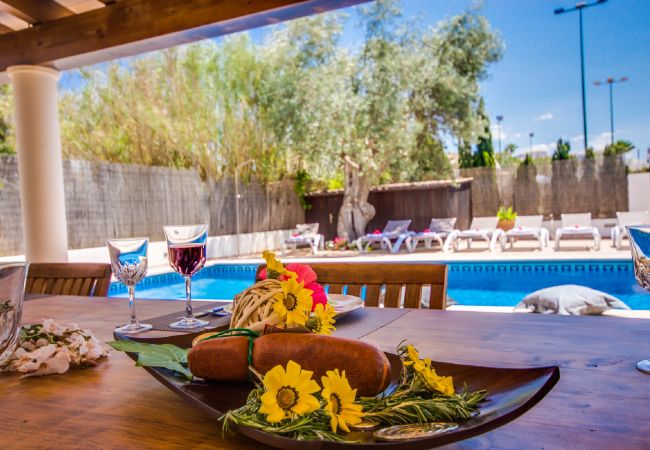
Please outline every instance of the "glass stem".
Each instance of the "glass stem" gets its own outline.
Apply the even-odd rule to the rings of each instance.
[[[129,285],[128,288],[129,296],[129,300],[130,318],[129,323],[130,325],[137,324],[138,322],[136,318],[135,299],[135,286],[133,285]]]
[[[188,319],[192,319],[193,317],[193,313],[191,301],[191,279],[190,275],[185,277],[186,297],[186,301],[185,318]]]

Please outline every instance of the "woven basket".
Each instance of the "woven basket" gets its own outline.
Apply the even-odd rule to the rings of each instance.
[[[259,332],[264,330],[265,325],[274,326],[278,325],[281,320],[279,316],[273,312],[273,296],[282,291],[280,280],[272,279],[267,279],[258,282],[249,288],[236,295],[234,299],[233,309],[230,328],[247,328]]]

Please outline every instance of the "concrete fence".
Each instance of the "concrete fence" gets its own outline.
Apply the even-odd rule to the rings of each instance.
[[[210,223],[210,236],[232,235],[236,233],[235,201],[235,187],[232,179],[201,180],[197,171],[135,165],[126,165],[66,160],[64,164],[64,173],[69,247],[73,249],[103,246],[107,238],[148,236],[154,241],[164,240],[162,226],[167,224]],[[254,182],[240,184],[240,232],[250,234],[250,238],[242,237],[242,254],[247,247],[256,250],[267,237],[260,237],[259,232],[293,229],[297,223],[304,223],[304,212],[294,191],[292,179],[264,186]],[[22,232],[16,157],[2,156],[0,160],[0,255],[14,255],[23,253]],[[231,238],[228,244],[220,244],[226,254],[233,245]]]

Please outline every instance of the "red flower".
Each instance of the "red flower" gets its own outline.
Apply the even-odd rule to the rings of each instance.
[[[428,228],[425,228],[423,231],[423,233],[429,233],[432,231]]]
[[[321,303],[324,307],[327,303],[327,297],[324,288],[320,284],[316,282],[312,282],[304,287],[313,291],[312,297],[313,303],[312,307],[312,311],[314,311],[317,305]]]
[[[303,282],[306,288],[308,288],[307,285],[316,282],[317,278],[316,273],[312,270],[310,266],[302,264],[297,263],[293,263],[285,266],[286,270],[296,273],[298,282]],[[285,280],[290,277],[285,276],[281,276],[281,280]]]
[[[327,297],[324,289],[320,284],[316,282],[317,276],[311,267],[307,265],[297,263],[293,263],[285,266],[288,271],[296,273],[298,282],[304,282],[304,289],[308,289],[313,292],[312,297],[313,302],[312,311],[314,310],[317,304],[322,304],[325,306],[327,303]],[[266,267],[260,271],[260,279],[266,279]],[[286,281],[289,277],[285,275],[281,275],[279,280]]]
[[[381,231],[382,230],[376,229],[375,229],[372,234],[373,234],[377,235],[382,234]]]

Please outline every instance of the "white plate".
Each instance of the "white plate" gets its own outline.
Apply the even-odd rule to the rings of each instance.
[[[337,316],[351,312],[364,306],[364,301],[360,298],[355,296],[340,294],[328,294],[328,303],[333,306]]]
[[[328,303],[332,305],[335,311],[337,316],[345,314],[360,308],[364,306],[364,300],[355,296],[339,294],[327,294]],[[229,303],[223,306],[223,311],[232,314],[233,303]]]

